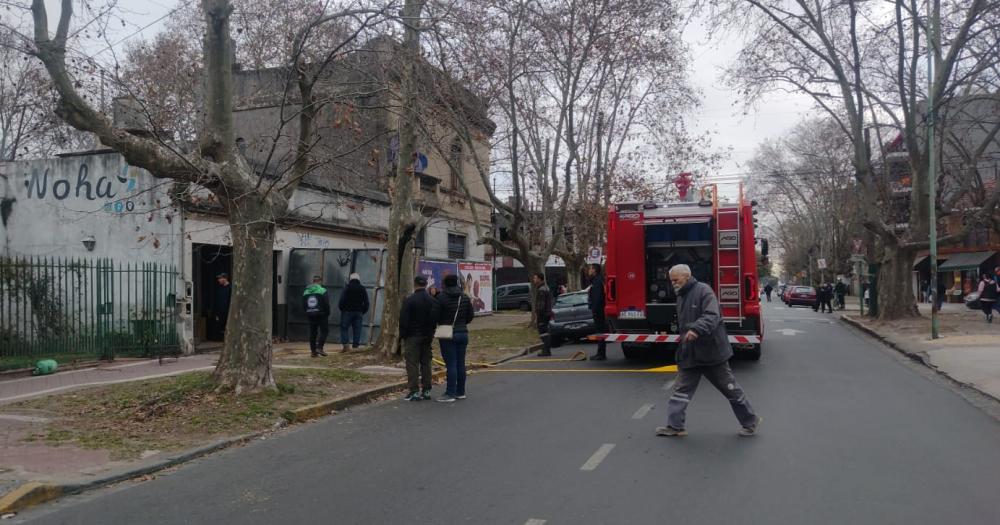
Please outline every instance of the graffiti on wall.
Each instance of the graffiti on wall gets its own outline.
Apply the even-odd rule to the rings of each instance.
[[[141,169],[126,164],[114,175],[91,176],[89,163],[81,162],[76,172],[76,177],[58,178],[51,174],[49,167],[32,166],[30,172],[23,175],[27,200],[42,200],[51,199],[62,201],[68,198],[81,199],[92,202],[103,201],[102,209],[107,212],[120,214],[134,211],[136,207],[135,194],[138,189],[138,179],[141,173]]]

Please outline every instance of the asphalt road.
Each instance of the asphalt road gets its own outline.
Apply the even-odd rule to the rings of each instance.
[[[301,523],[516,524],[789,524],[1000,523],[1000,424],[929,373],[825,315],[773,304],[767,306],[766,347],[760,363],[736,362],[733,367],[756,409],[765,419],[758,437],[737,438],[738,427],[726,401],[704,381],[689,409],[687,438],[654,437],[653,428],[663,423],[668,384],[675,374],[624,372],[657,365],[625,363],[616,347],[607,363],[515,362],[501,369],[560,370],[548,372],[492,371],[470,377],[469,399],[455,404],[383,402],[282,432],[275,437],[208,457],[153,479],[65,499],[18,516],[15,521],[68,524],[248,524]],[[564,357],[579,348],[570,345],[556,351]]]

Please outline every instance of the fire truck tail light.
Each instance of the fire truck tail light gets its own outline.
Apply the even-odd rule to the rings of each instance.
[[[617,299],[616,286],[616,278],[608,278],[607,283],[607,298],[608,302],[614,303]]]

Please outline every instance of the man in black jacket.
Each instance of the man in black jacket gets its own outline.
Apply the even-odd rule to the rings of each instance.
[[[742,388],[737,384],[727,360],[733,355],[722,319],[720,306],[711,287],[694,279],[688,266],[681,263],[670,269],[669,276],[677,295],[677,312],[679,333],[682,338],[675,358],[679,369],[672,394],[667,403],[667,426],[657,427],[656,434],[660,436],[683,436],[687,434],[685,416],[687,407],[699,383],[701,376],[705,376],[728,400],[741,426],[740,436],[750,436],[755,435],[761,418],[755,414]]]
[[[605,300],[604,280],[601,272],[601,268],[599,264],[592,264],[588,266],[588,275],[590,279],[590,286],[588,292],[588,307],[591,311],[597,333],[602,334],[606,333]],[[603,339],[598,342],[597,352],[589,358],[591,360],[606,360],[606,344]]]
[[[406,298],[402,306],[400,318],[400,335],[403,341],[409,392],[404,398],[408,401],[430,400],[431,396],[432,379],[431,375],[432,343],[439,315],[440,304],[426,292],[427,278],[421,274],[414,279],[415,291]]]
[[[549,324],[553,315],[552,309],[554,300],[551,292],[545,281],[545,274],[537,273],[532,276],[532,284],[536,287],[535,308],[537,327],[543,348],[538,355],[544,357],[551,356],[551,341],[549,331]]]
[[[309,322],[310,348],[312,357],[327,356],[323,349],[329,331],[328,320],[330,312],[330,305],[327,291],[321,284],[322,280],[321,276],[314,276],[312,280],[313,284],[306,288],[303,294],[303,307]]]
[[[341,353],[347,352],[349,348],[348,343],[349,331],[353,331],[353,348],[357,349],[360,345],[363,319],[369,308],[369,300],[367,291],[360,281],[360,274],[352,273],[338,303],[338,307],[341,312],[340,324],[341,330],[341,342],[342,346]]]

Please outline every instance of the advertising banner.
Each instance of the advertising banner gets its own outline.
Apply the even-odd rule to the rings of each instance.
[[[472,300],[474,310],[477,316],[492,313],[493,296],[492,270],[490,263],[482,262],[459,262],[458,267],[458,274],[465,291]]]
[[[425,260],[421,259],[418,263],[417,270],[418,274],[425,276],[428,281],[428,287],[442,288],[442,282],[444,277],[448,275],[458,275],[458,263],[452,262]]]

